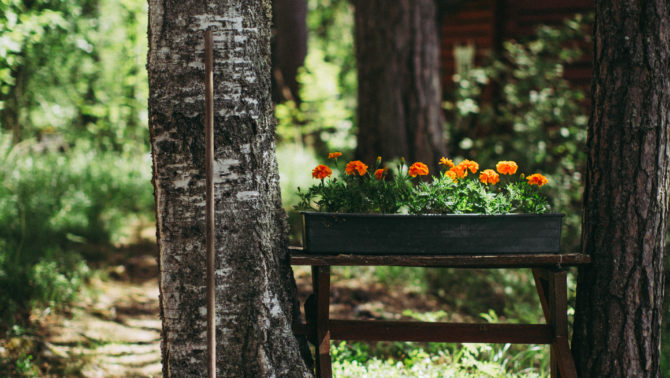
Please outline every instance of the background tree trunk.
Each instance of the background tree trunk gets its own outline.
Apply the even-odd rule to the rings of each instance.
[[[355,34],[358,75],[358,144],[356,155],[367,162],[374,162],[378,154],[387,159],[394,157],[405,157],[410,162],[421,161],[435,168],[439,158],[445,154],[445,143],[441,112],[441,94],[439,68],[439,51],[435,0],[355,0]]]
[[[149,31],[150,48],[148,66],[150,89],[149,106],[159,249],[163,371],[165,376],[200,376],[206,373],[205,238],[204,102],[204,31],[211,27],[214,33],[215,129],[215,146],[216,248],[217,354],[218,376],[225,377],[308,376],[309,372],[300,356],[298,343],[291,332],[291,323],[299,313],[295,301],[295,285],[288,260],[285,215],[281,208],[274,140],[274,121],[270,79],[270,0],[234,1],[150,0]]]
[[[307,0],[273,0],[273,30],[274,34],[272,40],[272,68],[273,100],[277,103],[292,100],[299,105],[300,101],[299,90],[299,84],[297,80],[298,69],[303,66],[307,51],[307,25],[306,21],[307,11]]]
[[[593,106],[589,129],[588,152],[582,244],[583,251],[591,254],[593,264],[579,270],[573,351],[580,376],[626,377],[639,376],[660,376],[660,337],[663,291],[663,261],[668,203],[668,179],[669,157],[668,136],[670,124],[670,3],[666,1],[612,1],[598,0],[596,4],[594,71],[592,100]]]

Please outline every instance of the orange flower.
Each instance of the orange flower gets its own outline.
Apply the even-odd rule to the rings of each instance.
[[[531,185],[537,185],[541,187],[542,186],[547,183],[548,183],[548,179],[544,176],[541,174],[536,173],[536,174],[529,175],[526,179],[528,180],[528,184]]]
[[[445,157],[442,157],[439,162],[440,165],[444,165],[445,167],[450,168],[454,166],[454,165],[453,161]]]
[[[377,180],[382,180],[388,168],[380,168],[376,170],[374,174]]]
[[[357,161],[352,161],[347,164],[345,168],[345,171],[347,175],[352,175],[355,171],[361,176],[365,175],[367,172],[368,166],[363,163],[359,160],[355,160]]]
[[[319,165],[313,169],[312,172],[312,177],[317,179],[321,179],[321,180],[332,175],[332,170],[327,166],[323,165]]]
[[[480,173],[479,179],[482,183],[496,185],[499,181],[499,175],[494,171],[490,169],[486,169]]]
[[[452,170],[450,170],[445,172],[445,176],[446,176],[450,178],[454,181],[458,180],[457,179],[457,174]]]
[[[329,159],[334,159],[343,155],[342,154],[341,152],[332,152],[334,153],[329,153],[328,158]]]
[[[516,162],[512,161],[499,161],[496,165],[496,170],[501,174],[515,174],[518,168],[518,166]]]
[[[427,166],[423,163],[420,162],[416,162],[409,167],[409,169],[408,174],[412,177],[416,177],[417,175],[424,176],[422,175],[427,175],[429,174],[429,170]]]
[[[459,166],[463,166],[464,168],[469,169],[472,173],[476,173],[479,168],[479,164],[473,161],[471,161],[466,159],[459,163]]]
[[[451,168],[449,172],[453,172],[456,177],[456,178],[461,179],[466,177],[468,173],[467,168],[463,165],[459,164]]]

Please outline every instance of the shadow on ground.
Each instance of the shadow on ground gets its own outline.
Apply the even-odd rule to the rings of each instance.
[[[45,334],[42,360],[49,361],[54,365],[49,369],[59,375],[94,377],[144,377],[161,375],[160,342],[161,323],[159,318],[158,287],[157,280],[156,243],[143,243],[120,248],[98,250],[97,259],[87,256],[93,268],[98,271],[77,303],[73,305],[69,313],[50,316],[40,319],[40,328]]]
[[[51,364],[41,371],[53,372],[51,376],[119,377],[161,377],[160,340],[161,323],[159,318],[157,249],[155,242],[147,242],[120,248],[90,248],[84,253],[92,268],[99,272],[91,281],[86,292],[81,295],[81,300],[74,304],[68,313],[45,316],[39,320],[42,343],[40,360]],[[407,288],[390,288],[371,279],[371,275],[356,277],[343,277],[336,268],[333,272],[331,296],[331,318],[348,319],[410,319],[402,311],[409,310],[419,313],[448,309],[435,298]],[[311,291],[311,273],[309,267],[293,266],[300,299],[302,304]],[[458,314],[450,315],[450,321],[464,321]]]

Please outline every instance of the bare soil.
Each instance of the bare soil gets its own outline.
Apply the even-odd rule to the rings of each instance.
[[[160,340],[161,323],[159,317],[156,248],[152,242],[116,249],[94,264],[103,274],[90,282],[88,290],[68,313],[43,316],[39,320],[43,343],[38,361],[44,361],[41,370],[52,376],[114,377],[161,377]],[[371,270],[345,271],[334,268],[332,274],[331,305],[331,317],[343,319],[402,319],[404,309],[420,313],[441,310],[450,311],[433,298],[422,294],[410,287],[390,288],[373,280]],[[309,267],[293,266],[301,304],[311,292],[311,273]],[[464,319],[452,318],[450,320],[459,321]]]
[[[49,370],[54,371],[54,375],[93,377],[155,377],[161,375],[160,340],[161,323],[158,308],[157,264],[155,257],[155,245],[146,244],[116,250],[106,262],[98,263],[102,278],[94,278],[81,298],[68,313],[49,316],[42,319],[40,324],[45,336],[42,360],[51,362],[53,366]]]

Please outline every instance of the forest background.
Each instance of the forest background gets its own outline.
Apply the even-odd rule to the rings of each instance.
[[[133,242],[136,232],[154,221],[154,206],[148,138],[146,53],[147,9],[144,0],[0,0],[0,289],[0,338],[5,340],[30,332],[32,315],[66,310],[95,273],[95,261],[122,245]],[[505,41],[502,55],[491,57],[485,64],[454,77],[454,86],[445,93],[444,107],[447,150],[451,158],[477,160],[483,166],[492,166],[499,160],[515,160],[528,171],[543,171],[551,180],[546,192],[558,212],[566,213],[562,244],[564,250],[578,250],[580,237],[582,177],[588,113],[588,89],[574,87],[562,76],[564,67],[587,53],[592,45],[577,42],[591,39],[591,15],[577,15],[558,27],[540,27],[527,40]],[[312,185],[311,168],[324,161],[329,151],[340,151],[352,159],[356,146],[356,70],[353,11],[348,0],[308,0],[308,46],[305,64],[298,74],[300,103],[289,101],[276,105],[278,151],[283,201],[291,222],[293,243],[299,243],[299,215],[291,209],[298,200],[294,189]],[[370,276],[390,287],[413,286],[465,314],[489,321],[536,322],[542,317],[529,276],[512,270],[471,275],[453,270],[381,268],[341,268],[343,276]],[[477,347],[464,349],[436,344],[420,346],[409,344],[385,346],[350,343],[334,346],[335,367],[352,372],[378,357],[383,370],[396,368],[384,360],[401,361],[406,369],[442,353],[459,353],[464,369],[485,369],[488,363],[518,373],[527,368],[546,369],[548,358],[546,348],[537,348],[519,359],[520,349]],[[484,300],[460,295],[464,284],[474,292],[497,291],[513,299],[503,308],[494,308]],[[0,366],[29,366],[32,355],[1,357]],[[669,300],[665,300],[663,348],[670,351]],[[439,312],[409,315],[417,318],[441,320],[449,314]],[[484,93],[493,85],[499,94],[494,106]],[[570,305],[574,304],[575,278],[569,279]],[[670,371],[670,360],[664,358],[662,371]]]

